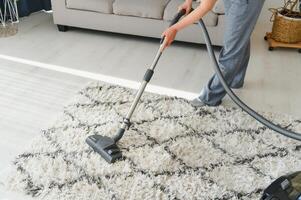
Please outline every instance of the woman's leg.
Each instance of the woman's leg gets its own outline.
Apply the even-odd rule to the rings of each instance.
[[[264,0],[224,0],[226,11],[226,27],[224,37],[224,45],[221,51],[219,59],[220,68],[228,84],[231,85],[236,76],[242,78],[239,79],[243,79],[246,70],[248,59],[249,53],[248,49],[249,47],[250,37],[253,31],[258,18],[264,4]],[[208,105],[214,106],[219,104],[226,93],[216,74],[209,80],[207,85],[203,89],[199,98],[201,100]]]
[[[247,69],[249,63],[250,55],[250,39],[247,45],[246,44],[245,52],[242,54],[245,55],[242,60],[241,64],[239,64],[239,68],[231,84],[231,87],[234,88],[239,88],[243,87],[244,83],[244,81]]]

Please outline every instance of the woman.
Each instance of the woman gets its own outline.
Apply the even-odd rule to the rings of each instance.
[[[224,0],[226,20],[226,26],[224,36],[224,42],[223,47],[220,53],[219,60],[220,67],[229,86],[236,89],[243,87],[246,72],[250,56],[250,38],[263,6],[265,0]],[[184,9],[186,12],[186,16],[180,21],[163,32],[162,36],[165,36],[165,48],[170,46],[176,36],[177,32],[192,24],[200,19],[210,11],[214,6],[217,0],[202,0],[202,2],[194,11],[190,12],[192,5],[192,0],[186,0],[179,8],[179,10]],[[200,96],[194,99],[191,103],[195,106],[217,106],[221,104],[222,100],[226,93],[216,74],[208,81],[208,82],[201,92]]]

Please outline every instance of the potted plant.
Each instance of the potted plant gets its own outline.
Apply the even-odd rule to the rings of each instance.
[[[270,9],[273,13],[273,26],[271,36],[273,39],[279,42],[290,43],[296,43],[301,42],[301,2],[298,0],[284,0],[284,4],[282,8],[278,9]]]
[[[14,35],[17,33],[18,29],[17,25],[19,21],[18,13],[17,8],[17,0],[0,0],[0,37],[5,37],[9,36]]]

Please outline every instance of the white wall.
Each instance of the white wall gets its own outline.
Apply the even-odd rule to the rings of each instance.
[[[265,4],[263,9],[259,20],[258,23],[263,24],[270,24],[269,21],[272,14],[270,11],[267,10],[270,8],[278,8],[282,6],[283,4],[283,0],[266,0],[265,3]],[[251,1],[253,0],[249,0]]]
[[[259,19],[254,32],[253,37],[257,37],[258,40],[262,40],[262,39],[266,33],[267,32],[271,32],[272,28],[272,22],[270,22],[270,17],[271,19],[272,13],[267,9],[272,8],[278,8],[282,6],[283,4],[283,0],[266,0],[263,8]],[[251,1],[253,0],[249,0]]]

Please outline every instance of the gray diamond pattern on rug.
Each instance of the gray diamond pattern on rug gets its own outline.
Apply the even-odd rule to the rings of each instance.
[[[17,157],[13,164],[13,172],[8,176],[7,187],[11,190],[16,190],[40,199],[81,199],[126,200],[157,199],[210,200],[243,199],[247,200],[258,199],[263,189],[273,180],[280,175],[299,170],[301,157],[300,152],[301,144],[296,141],[281,136],[267,129],[237,108],[225,108],[221,106],[216,108],[195,108],[185,99],[145,93],[132,119],[133,124],[119,144],[124,156],[122,160],[114,164],[108,164],[85,143],[86,137],[92,134],[114,135],[129,107],[135,94],[134,90],[101,83],[92,83],[77,94],[76,98],[68,105],[53,126],[42,132],[41,136],[35,139],[27,151]],[[268,118],[290,129],[301,132],[301,121],[288,116],[265,113]]]

